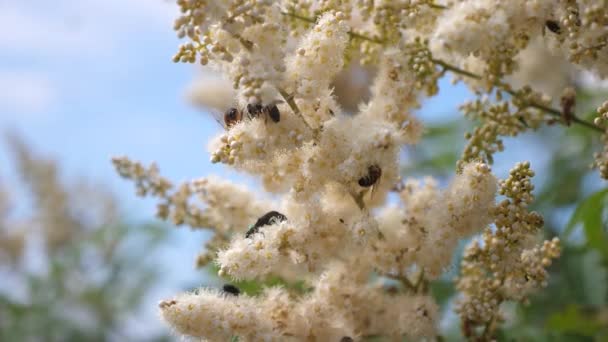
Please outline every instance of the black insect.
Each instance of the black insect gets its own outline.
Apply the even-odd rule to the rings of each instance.
[[[242,120],[242,112],[236,108],[229,108],[224,114],[224,123],[227,128],[236,124]]]
[[[352,342],[354,341],[352,337],[348,336],[345,336],[341,338],[340,342]]]
[[[572,88],[566,88],[563,93],[561,97],[560,102],[562,109],[562,117],[567,126],[571,126],[570,125],[573,119],[573,109],[576,104],[576,91]]]
[[[258,117],[258,116],[262,115],[264,107],[261,104],[257,103],[251,104],[251,103],[247,105],[247,110],[250,118]]]
[[[234,296],[238,296],[240,293],[240,289],[235,286],[231,284],[224,284],[222,289],[224,293],[229,294]]]
[[[280,120],[280,112],[276,104],[274,104],[266,106],[266,110],[268,115],[271,119],[273,122],[278,123]]]
[[[280,112],[275,102],[267,105],[262,105],[258,103],[256,104],[248,104],[247,107],[248,113],[250,118],[254,118],[266,115],[274,122],[277,123],[280,121]]]
[[[365,176],[361,177],[358,181],[358,184],[363,187],[369,187],[374,185],[382,175],[382,171],[380,167],[378,165],[374,164],[368,167],[368,172]]]
[[[281,114],[277,106],[280,101],[275,101],[267,105],[263,105],[258,103],[252,103],[248,104],[246,110],[233,107],[230,108],[223,113],[215,111],[211,111],[216,121],[226,129],[228,129],[232,126],[242,121],[246,117],[250,119],[261,117],[270,118],[273,122],[278,123],[280,120]]]
[[[545,25],[545,27],[555,34],[560,34],[561,32],[561,28],[558,22],[559,21],[551,20],[546,20]]]
[[[249,227],[245,235],[246,238],[248,238],[252,235],[258,232],[259,228],[263,226],[271,224],[275,222],[279,222],[288,220],[286,216],[276,211],[270,211],[259,218],[256,223]]]

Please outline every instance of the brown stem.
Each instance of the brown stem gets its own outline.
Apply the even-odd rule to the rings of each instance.
[[[485,326],[482,334],[480,338],[479,339],[480,342],[483,342],[490,341],[494,332],[495,324],[496,320],[496,316],[492,316],[492,318],[487,322]]]
[[[431,61],[437,65],[441,66],[445,69],[464,76],[471,78],[478,79],[482,79],[482,77],[478,75],[463,69],[457,67],[447,63],[441,60],[435,59]],[[532,102],[528,104],[529,106],[543,111],[554,116],[562,117],[562,111],[538,103]],[[599,132],[604,134],[604,129],[590,122],[583,120],[572,114],[571,121],[581,125]],[[498,86],[508,93],[512,95],[516,95],[517,93],[504,84],[500,83],[496,85]]]
[[[406,275],[395,275],[388,273],[384,274],[381,274],[384,276],[391,279],[399,281],[402,285],[412,292],[416,293],[416,287],[410,280]]]
[[[442,5],[433,3],[428,3],[427,5],[431,8],[445,10],[445,9],[449,9],[449,7],[447,6]]]

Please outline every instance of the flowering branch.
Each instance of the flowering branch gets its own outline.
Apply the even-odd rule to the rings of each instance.
[[[435,64],[442,67],[444,70],[448,70],[460,75],[480,80],[481,76],[466,70],[457,67],[439,59],[431,58],[431,61]],[[592,123],[579,118],[575,114],[571,114],[570,118],[572,122],[576,123],[591,129],[597,132],[604,133],[604,129]],[[546,106],[538,103],[533,102],[528,104],[529,106],[543,111],[554,116],[561,117],[563,116],[562,111],[552,108]],[[366,36],[351,30],[347,33],[353,38],[359,39],[378,44],[385,44],[386,40]],[[293,18],[311,23],[315,23],[317,19],[308,17],[291,12],[282,12],[282,14]],[[516,92],[514,91],[506,84],[499,82],[495,85],[512,95],[516,95]],[[447,7],[439,5],[429,5],[430,7],[442,9],[447,9]]]
[[[437,59],[432,59],[433,62],[447,70],[448,70],[460,75],[476,79],[482,79],[482,77],[478,75],[468,71],[449,64],[441,60]],[[604,134],[604,129],[590,122],[578,118],[575,114],[570,114],[571,121],[596,131]],[[554,116],[560,117],[564,116],[563,115],[562,111],[537,103],[533,102],[528,104],[529,106],[543,111]],[[516,95],[517,93],[511,89],[509,85],[499,82],[495,84],[508,93],[512,95]]]
[[[529,86],[514,90],[503,78],[514,74],[518,65],[515,59],[544,26],[547,12],[566,17],[549,28],[574,63],[588,65],[602,58],[602,7],[585,8],[580,26],[593,24],[595,37],[582,36],[577,22],[578,10],[540,1],[529,7],[524,0],[459,1],[448,7],[426,0],[399,3],[364,1],[177,0],[181,13],[174,25],[179,37],[189,37],[191,41],[181,45],[173,61],[208,63],[232,81],[231,105],[224,115],[224,131],[210,142],[211,160],[260,177],[263,189],[276,195],[275,200],[257,200],[258,195],[228,183],[203,179],[174,188],[153,169],[122,159],[114,160],[120,175],[134,181],[141,193],[160,198],[159,217],[214,230],[219,236],[207,245],[213,254],[202,254],[197,263],[217,262],[219,276],[239,280],[263,280],[269,276],[305,281],[311,292],[293,297],[284,289],[271,286],[253,298],[231,285],[177,296],[160,304],[162,318],[180,334],[212,340],[232,339],[276,341],[288,340],[359,341],[369,336],[414,340],[438,338],[439,307],[429,293],[429,282],[440,277],[451,263],[460,241],[478,235],[465,251],[456,285],[461,294],[457,307],[467,338],[491,340],[502,318],[499,306],[506,301],[525,301],[529,294],[547,285],[547,268],[560,253],[560,240],[533,242],[543,225],[542,215],[526,210],[533,200],[530,163],[518,163],[506,180],[500,181],[491,173],[492,154],[503,149],[502,138],[555,122],[553,115],[598,131],[598,127],[573,115],[574,94],[563,92],[561,111],[551,108],[540,92]],[[439,79],[449,70],[474,89],[496,94],[496,100],[480,97],[460,107],[464,114],[483,123],[466,137],[468,141],[451,184],[441,189],[433,179],[407,180],[397,190],[399,206],[383,207],[400,176],[400,152],[403,146],[419,143],[424,129],[413,113],[421,106],[423,96],[437,95]],[[363,80],[365,93],[346,91],[360,106],[347,116],[337,91],[337,80],[350,69],[349,58],[358,58],[362,67],[373,66],[377,72]],[[390,291],[369,281],[371,274],[397,280],[404,291]],[[598,48],[582,56],[576,43],[586,41]],[[602,174],[608,173],[604,153],[595,161]],[[601,114],[598,122],[603,123],[608,114]],[[496,203],[497,194],[506,198]]]

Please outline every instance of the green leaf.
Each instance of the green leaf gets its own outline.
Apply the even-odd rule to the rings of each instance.
[[[583,312],[579,306],[573,304],[568,306],[565,310],[553,314],[548,320],[547,325],[547,329],[554,332],[567,333],[571,333],[591,337],[595,335],[602,327],[600,323],[591,319]]]
[[[608,286],[607,282],[608,278],[608,271],[601,265],[601,256],[595,251],[591,251],[582,256],[582,266],[581,264],[583,280],[582,278],[585,300],[589,306],[596,306],[600,307],[605,305],[608,292]]]
[[[439,305],[443,307],[450,298],[454,295],[455,291],[454,285],[452,281],[446,280],[438,280],[430,283],[430,289],[433,296]]]
[[[588,247],[598,250],[605,258],[608,258],[608,237],[605,228],[605,224],[603,214],[608,198],[608,189],[604,189],[593,194],[583,201],[576,209],[564,231],[563,237],[568,238],[575,228],[582,225]]]

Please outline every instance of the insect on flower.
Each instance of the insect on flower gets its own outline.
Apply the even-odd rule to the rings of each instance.
[[[248,238],[252,235],[258,232],[259,228],[266,225],[269,225],[276,222],[286,221],[287,220],[286,216],[276,211],[270,211],[259,218],[254,225],[250,226],[246,233],[245,237]]]
[[[212,114],[217,122],[226,129],[228,129],[232,126],[242,121],[245,117],[252,119],[260,117],[264,117],[264,119],[270,118],[275,123],[280,122],[281,112],[276,105],[282,101],[274,101],[269,104],[265,105],[257,103],[250,103],[245,110],[233,107],[230,108],[222,114],[216,111],[212,111]]]
[[[177,302],[176,300],[164,300],[160,302],[159,305],[160,308],[163,309],[170,307],[178,303]]]
[[[229,108],[224,114],[223,121],[224,119],[224,125],[226,128],[234,125],[242,120],[242,112],[236,108]]]
[[[362,177],[358,180],[358,184],[363,187],[370,187],[377,183],[382,174],[382,170],[381,169],[378,165],[374,164],[368,167],[368,170],[367,174]]]
[[[231,284],[224,284],[222,290],[224,293],[229,294],[234,296],[238,296],[240,293],[240,292],[239,288]]]
[[[555,34],[560,34],[561,32],[561,28],[558,22],[554,20],[547,20],[545,23],[545,27]]]

